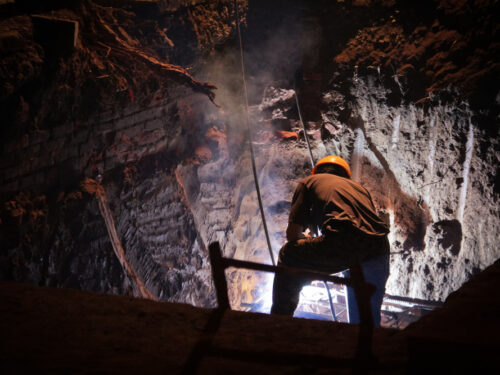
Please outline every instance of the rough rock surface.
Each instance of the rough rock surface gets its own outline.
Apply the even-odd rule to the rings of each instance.
[[[444,104],[437,101],[424,108],[410,103],[396,107],[385,104],[383,100],[388,94],[373,76],[366,79],[355,79],[351,93],[354,97],[352,116],[360,120],[361,130],[350,131],[355,134],[354,149],[349,157],[358,179],[370,189],[380,208],[390,212],[392,228],[391,238],[392,250],[391,275],[388,285],[388,293],[434,300],[441,300],[458,287],[474,273],[495,261],[500,255],[495,245],[498,240],[500,225],[497,213],[499,200],[495,179],[498,157],[498,139],[488,137],[486,132],[475,124],[472,111],[466,106]],[[334,139],[342,144],[347,137]],[[334,116],[329,122],[337,122]]]
[[[0,42],[2,87],[0,102],[3,117],[1,157],[1,278],[115,293],[137,295],[137,291],[113,254],[110,230],[118,234],[120,244],[135,272],[157,298],[208,306],[213,304],[212,287],[204,244],[193,223],[193,217],[175,174],[177,163],[199,162],[192,150],[198,148],[197,133],[203,130],[203,109],[213,97],[214,85],[196,80],[184,66],[198,64],[234,31],[236,3],[244,20],[245,2],[144,2],[130,1],[122,3],[83,0],[64,5],[53,2],[45,4],[19,2],[0,6],[10,12],[0,22]],[[74,49],[68,53],[55,48],[51,39],[34,25],[30,16],[33,12],[54,19],[77,21],[79,28]],[[96,201],[78,186],[85,176],[101,182],[108,200],[114,228],[110,227]]]

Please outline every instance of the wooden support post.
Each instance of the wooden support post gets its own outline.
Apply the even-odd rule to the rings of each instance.
[[[218,304],[218,309],[230,309],[227,285],[225,275],[225,265],[223,261],[221,250],[219,242],[214,242],[209,245],[209,255],[212,268],[213,279],[215,285]]]

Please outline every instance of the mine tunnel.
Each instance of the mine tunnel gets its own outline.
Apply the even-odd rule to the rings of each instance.
[[[498,353],[499,317],[500,237],[499,37],[497,1],[265,0],[83,0],[61,1],[0,0],[0,108],[2,116],[0,146],[0,260],[1,310],[0,370],[4,373],[256,373],[480,373],[500,370],[494,356]],[[350,297],[345,284],[315,280],[304,286],[293,317],[271,315],[274,273],[229,266],[221,273],[229,308],[223,310],[209,248],[218,242],[223,259],[273,266],[285,241],[291,205],[298,182],[311,175],[314,164],[327,155],[338,155],[350,164],[351,180],[367,189],[379,218],[389,227],[389,272],[381,308],[381,326],[366,332],[364,326],[349,321]],[[350,278],[343,271],[332,276]],[[368,352],[359,352],[364,341]]]

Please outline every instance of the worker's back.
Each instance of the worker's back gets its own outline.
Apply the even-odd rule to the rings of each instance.
[[[305,178],[300,181],[293,198],[289,221],[302,224],[313,223],[317,225],[324,231],[335,231],[340,230],[346,226],[357,228],[366,234],[372,236],[382,236],[389,232],[385,223],[378,217],[369,192],[359,184],[347,178],[327,173],[319,173]]]

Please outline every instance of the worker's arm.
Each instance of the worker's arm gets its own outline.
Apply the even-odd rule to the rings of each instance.
[[[293,223],[289,223],[286,231],[286,235],[287,241],[295,241],[299,239],[300,238],[304,237],[302,233],[303,231],[303,226],[300,224]]]
[[[305,237],[303,233],[304,229],[304,223],[309,223],[309,215],[311,204],[307,192],[306,186],[300,181],[295,190],[292,200],[291,208],[289,218],[289,223],[286,232],[287,241],[295,241],[301,238]]]

